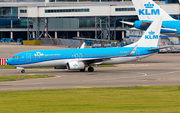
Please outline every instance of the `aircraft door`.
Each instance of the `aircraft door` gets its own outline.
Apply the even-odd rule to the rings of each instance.
[[[83,57],[83,54],[81,53],[78,54],[77,52],[75,55],[76,60],[77,59],[79,59]]]
[[[26,53],[26,58],[27,62],[31,62],[31,53]]]

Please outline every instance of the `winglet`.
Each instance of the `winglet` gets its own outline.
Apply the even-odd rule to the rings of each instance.
[[[85,45],[85,42],[83,42],[83,43],[79,49],[84,49]]]

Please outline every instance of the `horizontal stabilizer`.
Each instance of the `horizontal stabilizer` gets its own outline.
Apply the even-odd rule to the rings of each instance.
[[[134,26],[134,23],[133,22],[121,21],[119,22],[127,24],[133,26]]]
[[[173,46],[163,46],[165,47],[161,47],[153,49],[148,49],[148,51],[155,51],[160,49],[169,48]]]

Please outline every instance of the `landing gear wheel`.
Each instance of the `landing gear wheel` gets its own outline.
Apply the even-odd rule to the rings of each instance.
[[[94,68],[93,67],[89,67],[88,70],[89,72],[93,72],[94,70]]]
[[[21,73],[25,73],[25,70],[21,70]]]
[[[85,72],[86,68],[82,69],[80,69],[80,72]]]

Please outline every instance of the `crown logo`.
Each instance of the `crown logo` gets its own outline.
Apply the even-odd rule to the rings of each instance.
[[[75,67],[79,65],[75,64],[72,66],[76,66]]]
[[[156,33],[151,30],[149,33],[148,31],[149,35],[154,35],[154,33]]]
[[[149,4],[144,4],[145,8],[153,8],[154,6],[154,4],[150,4],[150,2],[147,3]]]

